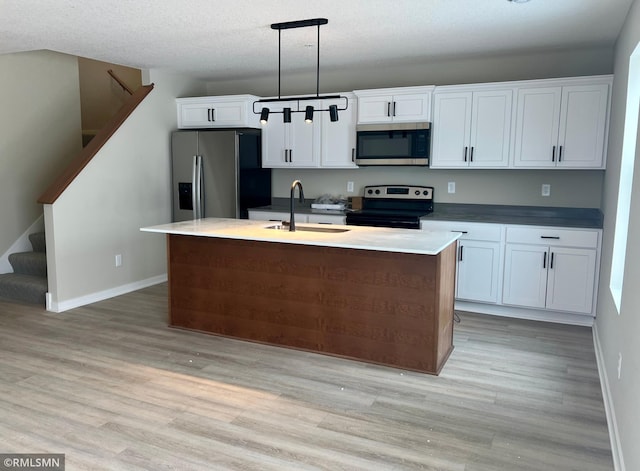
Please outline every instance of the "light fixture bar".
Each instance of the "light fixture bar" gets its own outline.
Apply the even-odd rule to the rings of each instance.
[[[299,20],[287,22],[277,23],[271,24],[271,28],[276,30],[291,29],[304,27],[315,26],[319,26],[324,25],[328,23],[328,19],[324,18],[315,18],[313,19]]]

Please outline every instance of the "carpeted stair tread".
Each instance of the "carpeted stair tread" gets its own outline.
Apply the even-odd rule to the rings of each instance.
[[[0,298],[3,298],[45,305],[45,298],[48,287],[47,279],[43,277],[14,273],[0,274]]]
[[[29,235],[29,239],[34,251],[37,252],[46,252],[46,241],[44,232],[39,232],[37,233],[33,233]]]
[[[47,274],[47,268],[46,253],[42,252],[22,252],[18,253],[13,253],[9,255],[8,259],[13,268],[14,272],[17,274],[21,274],[37,276],[46,278]]]

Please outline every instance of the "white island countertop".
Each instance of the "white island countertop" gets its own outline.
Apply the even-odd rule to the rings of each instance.
[[[342,229],[346,232],[314,232],[299,230],[291,233],[287,230],[267,229],[267,227],[277,225],[277,222],[250,220],[242,219],[205,218],[141,228],[140,231],[179,235],[218,238],[319,246],[354,249],[434,255],[438,254],[462,235],[460,233],[444,231],[430,231],[422,230],[316,224],[296,224],[296,228]]]

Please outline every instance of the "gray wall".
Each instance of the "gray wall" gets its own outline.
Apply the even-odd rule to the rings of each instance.
[[[638,244],[640,237],[640,146],[635,146],[635,164],[627,247],[626,251],[624,281],[620,314],[618,314],[609,288],[616,212],[626,108],[630,55],[640,47],[640,1],[636,0],[632,6],[615,49],[615,72],[610,135],[609,140],[609,162],[605,177],[603,201],[605,221],[596,325],[602,363],[606,373],[605,398],[616,418],[617,426],[614,434],[619,440],[614,446],[614,452],[623,455],[625,467],[628,471],[640,469],[640,358],[640,248]],[[617,379],[618,353],[623,357],[621,379]],[[633,112],[638,112],[637,103]]]
[[[431,170],[408,168],[386,168],[381,169],[325,170],[303,170],[275,169],[273,173],[274,196],[288,196],[289,186],[293,178],[300,178],[305,186],[305,196],[311,198],[324,193],[341,194],[346,193],[346,181],[355,181],[356,195],[362,187],[368,184],[394,183],[423,184],[436,187],[436,201],[445,202],[584,207],[600,208],[604,171],[538,170],[534,171],[456,170]],[[590,75],[610,74],[613,70],[613,49],[599,47],[567,50],[557,50],[524,54],[464,57],[454,60],[434,60],[423,62],[409,60],[332,70],[320,69],[321,92],[349,91],[356,89],[419,85],[442,85]],[[245,78],[227,82],[211,82],[206,86],[210,95],[253,93],[262,97],[277,94],[277,64],[273,77],[261,77]],[[314,92],[315,75],[289,75],[283,70],[283,94],[298,94]],[[552,189],[550,197],[541,197],[541,183],[551,183]],[[456,195],[445,193],[448,181],[456,181]]]

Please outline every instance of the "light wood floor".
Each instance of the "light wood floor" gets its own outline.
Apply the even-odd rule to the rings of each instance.
[[[455,350],[439,377],[431,376],[313,354],[166,328],[166,284],[59,314],[53,314],[31,306],[0,301],[0,452],[66,453],[67,471],[79,469],[130,470],[207,470],[230,469],[269,470],[382,470],[389,469],[466,470],[612,470],[613,466],[590,329],[462,313],[455,330]]]

